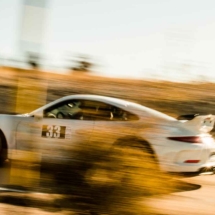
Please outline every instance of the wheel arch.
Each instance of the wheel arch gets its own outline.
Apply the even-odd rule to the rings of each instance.
[[[143,150],[152,155],[155,160],[158,161],[157,155],[155,151],[150,143],[150,142],[143,138],[137,136],[127,135],[129,136],[122,137],[118,139],[117,140],[114,144],[116,147],[116,145],[120,146],[119,145],[123,147],[124,146],[139,148],[142,150]]]

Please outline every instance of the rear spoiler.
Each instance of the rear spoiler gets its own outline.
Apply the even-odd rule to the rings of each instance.
[[[214,127],[215,120],[215,116],[213,115],[201,115],[197,114],[197,115],[193,117],[193,119],[188,120],[190,119],[184,120],[186,119],[180,120],[178,120],[184,123],[186,127],[187,127],[199,130],[204,133],[210,132]]]

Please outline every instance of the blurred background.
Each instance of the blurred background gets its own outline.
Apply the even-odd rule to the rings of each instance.
[[[95,94],[116,97],[133,101],[161,111],[174,117],[184,114],[215,114],[214,108],[215,102],[214,90],[215,66],[215,2],[211,0],[161,0],[102,0],[0,0],[0,112],[9,114],[29,112],[47,103],[63,96],[74,94]],[[11,195],[0,195],[1,202],[6,203],[10,202],[23,208],[2,208],[6,214],[11,214],[17,210],[33,213],[32,207],[41,209],[46,214],[75,214],[73,207],[80,214],[96,214],[91,211],[99,211],[110,210],[106,214],[137,214],[154,214],[142,201],[141,207],[132,201],[141,194],[132,186],[143,179],[132,171],[130,178],[132,182],[131,188],[125,183],[119,187],[115,184],[91,184],[80,178],[73,179],[72,174],[82,174],[83,170],[78,163],[75,167],[70,164],[63,167],[63,179],[54,174],[55,168],[62,169],[49,163],[44,164],[42,174],[40,169],[28,169],[25,162],[18,165],[15,162],[8,176],[19,184],[28,183],[28,191],[40,187],[43,193],[32,196],[27,194]],[[170,192],[176,189],[193,189],[186,185],[173,181],[168,175],[161,175],[144,187],[144,191],[147,195]],[[94,165],[95,161],[92,157],[86,157],[86,153],[94,151],[94,148],[78,151],[77,157],[83,156],[82,167],[89,163]],[[107,166],[120,162],[111,158],[111,163],[100,163],[98,168],[94,172],[107,170]],[[25,181],[15,180],[24,172],[29,178]],[[71,174],[66,174],[69,167],[75,169]],[[152,175],[148,174],[143,177],[151,180]],[[143,168],[138,162],[138,171]],[[51,197],[50,190],[55,194]],[[36,179],[41,178],[40,184]],[[129,188],[124,191],[123,186]],[[115,190],[108,194],[108,190]],[[75,191],[75,196],[70,194]],[[102,150],[96,153],[104,153]],[[132,206],[128,210],[127,205]],[[107,194],[104,199],[103,193]]]
[[[0,41],[0,67],[1,83],[8,96],[4,104],[13,103],[8,107],[1,110],[5,112],[28,112],[45,103],[66,94],[83,93],[103,94],[136,100],[157,109],[177,116],[182,111],[176,108],[182,104],[187,112],[212,112],[205,107],[198,109],[202,102],[214,102],[211,98],[213,85],[215,64],[213,58],[215,51],[215,27],[214,2],[210,0],[205,2],[192,0],[188,1],[143,1],[139,0],[131,1],[104,1],[66,0],[62,2],[57,0],[0,0],[0,24],[1,28]],[[36,86],[31,93],[35,95],[33,103],[38,102],[34,105],[22,106],[22,97],[26,96],[28,92],[27,88],[32,86],[32,77]],[[175,106],[175,99],[180,105],[166,111],[163,102]],[[76,79],[86,79],[87,87],[81,87]],[[189,106],[189,102],[196,100],[201,103],[196,106]],[[134,87],[130,95],[125,91],[128,85]],[[59,80],[67,82],[64,89],[58,89],[61,85]],[[142,97],[134,97],[141,90]],[[58,95],[51,97],[55,88]],[[15,91],[7,88],[10,83]],[[16,107],[12,107],[15,99],[17,103]],[[38,99],[37,93],[43,91]],[[151,98],[148,97],[147,91],[150,91]],[[122,87],[119,91],[115,89]],[[173,95],[172,90],[176,91]]]
[[[98,75],[116,77],[144,79],[153,79],[177,81],[211,81],[214,77],[215,64],[213,58],[215,51],[214,1],[210,0],[205,1],[197,0],[183,1],[155,0],[151,1],[131,0],[124,1],[120,0],[116,1],[111,0],[107,1],[66,0],[62,2],[57,0],[0,0],[0,23],[1,27],[0,46],[1,65],[25,68],[29,68],[30,62],[36,61],[44,71],[67,73],[76,66],[76,62],[83,59],[89,61],[93,67],[93,73]]]

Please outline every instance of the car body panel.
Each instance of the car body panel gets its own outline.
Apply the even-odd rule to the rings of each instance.
[[[140,140],[147,142],[155,154],[158,159],[161,169],[165,171],[182,172],[195,172],[211,163],[210,156],[215,153],[215,145],[214,140],[208,132],[211,130],[214,124],[214,117],[210,115],[206,116],[199,116],[189,121],[181,121],[157,111],[138,104],[123,100],[109,97],[93,95],[74,95],[64,97],[43,106],[28,114],[20,115],[0,115],[0,127],[7,141],[9,152],[8,157],[14,159],[14,153],[21,151],[38,153],[42,159],[46,158],[49,159],[53,158],[57,159],[61,162],[66,159],[69,159],[78,147],[85,147],[97,143],[97,147],[105,146],[110,147],[119,139],[124,138],[136,137]],[[177,136],[197,136],[202,139],[202,143],[192,143],[171,140],[167,138]],[[58,116],[59,111],[63,114],[63,118]],[[81,110],[77,118],[73,116]]]
[[[37,152],[47,159],[52,157],[56,157],[59,163],[60,162],[67,158],[71,157],[72,148],[76,145],[85,142],[86,144],[89,142],[94,126],[94,122],[92,121],[73,120],[50,118],[36,119],[31,116],[31,120],[22,122],[22,121],[18,124],[17,131],[16,145],[18,150],[31,151]]]

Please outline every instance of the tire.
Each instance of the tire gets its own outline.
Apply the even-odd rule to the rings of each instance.
[[[95,200],[96,204],[95,208],[99,209],[108,208],[110,213],[124,214],[124,212],[130,210],[136,213],[133,214],[146,214],[141,212],[137,212],[136,201],[138,202],[143,196],[147,196],[153,194],[157,194],[164,182],[160,177],[161,176],[158,172],[158,166],[152,150],[146,141],[141,141],[135,138],[123,139],[118,140],[110,149],[106,155],[103,155],[99,161],[94,163],[89,171],[89,173],[86,178],[90,188],[93,188],[91,194],[91,199]],[[115,211],[111,211],[113,207]],[[115,204],[115,207],[111,206]]]
[[[123,181],[134,181],[130,184],[137,182],[139,185],[142,184],[143,178],[141,177],[148,178],[153,178],[156,172],[156,175],[160,171],[159,168],[156,157],[149,145],[146,141],[141,141],[137,139],[133,138],[127,139],[121,139],[116,142],[110,149],[107,154],[102,156],[102,158],[97,158],[98,160],[91,170],[91,177],[87,177],[97,179],[99,180],[92,182],[95,184],[99,184],[103,186],[117,186],[123,184]],[[140,181],[136,182],[137,179],[135,178],[140,177]]]
[[[1,164],[2,157],[2,153],[3,147],[2,138],[0,138],[0,162]]]
[[[3,133],[0,131],[0,166],[2,166],[5,162],[7,159],[7,154],[8,152],[7,147],[6,140]]]
[[[122,138],[116,141],[116,142],[113,146],[114,148],[118,147],[118,148],[120,147],[129,149],[138,150],[138,151],[143,153],[143,154],[147,155],[148,159],[152,162],[157,164],[158,166],[158,161],[154,152],[150,145],[147,141],[138,139],[137,137],[128,137],[126,138]]]
[[[113,146],[112,153],[112,165],[109,165],[113,167],[113,171],[109,174],[113,179],[118,178],[118,184],[122,187],[119,189],[119,193],[122,192],[123,196],[130,198],[134,197],[134,199],[143,196],[162,194],[168,192],[172,189],[172,183],[171,179],[167,173],[163,172],[160,168],[156,155],[151,147],[147,141],[139,139],[135,137],[133,138],[125,139],[121,139]]]

